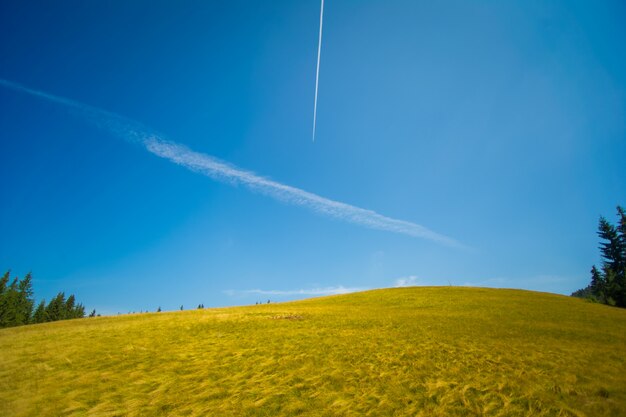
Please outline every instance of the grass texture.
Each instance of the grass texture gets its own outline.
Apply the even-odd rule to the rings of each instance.
[[[379,416],[626,416],[626,311],[563,296],[528,291],[449,287],[415,287],[378,290],[278,304],[82,319],[0,330],[0,416],[15,416]]]

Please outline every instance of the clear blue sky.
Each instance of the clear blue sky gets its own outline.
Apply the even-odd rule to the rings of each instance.
[[[270,299],[278,301],[345,289],[387,287],[400,283],[422,285],[474,285],[523,288],[567,294],[587,284],[591,265],[599,262],[595,230],[600,214],[614,220],[615,205],[626,204],[626,7],[622,1],[380,1],[326,0],[316,143],[311,138],[319,13],[319,1],[134,1],[102,2],[39,2],[3,1],[0,5],[0,78],[120,114],[166,134],[171,140],[284,184],[425,227],[463,243],[467,248],[453,247],[425,239],[371,229],[332,218],[195,173],[102,130],[68,108],[6,88],[0,88],[0,191],[0,266],[21,276],[32,269],[37,298],[49,298],[61,290],[75,294],[88,308],[111,314],[149,309],[243,304]]]

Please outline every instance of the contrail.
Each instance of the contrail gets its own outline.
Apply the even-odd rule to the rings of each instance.
[[[324,0],[321,0],[320,25],[319,33],[318,50],[317,62],[316,73],[315,96],[314,101],[314,106],[313,129],[312,140],[315,141],[316,125],[317,104],[318,98],[319,76],[320,64],[321,52],[322,38],[323,20],[324,4]]]
[[[119,115],[72,100],[25,87],[13,82],[0,79],[0,85],[56,103],[61,104],[81,113],[93,123],[130,142],[139,144],[152,153],[186,168],[209,177],[215,180],[236,185],[241,184],[252,190],[289,204],[307,208],[314,212],[330,217],[374,229],[392,232],[430,240],[442,244],[455,247],[463,247],[463,245],[451,238],[435,232],[417,224],[384,216],[373,211],[325,198],[310,192],[265,178],[208,155],[194,151],[181,144],[168,140],[155,131],[148,128],[139,123]]]

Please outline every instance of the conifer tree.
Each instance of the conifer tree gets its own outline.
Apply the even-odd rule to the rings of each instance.
[[[594,264],[591,270],[592,278],[590,288],[591,294],[595,296],[599,301],[604,303],[606,299],[605,295],[605,291],[606,285],[604,278],[600,272]]]
[[[85,316],[85,308],[83,304],[81,303],[80,302],[76,308],[76,312],[75,317],[78,318],[84,318]]]
[[[67,299],[65,303],[65,314],[66,318],[73,318],[74,311],[75,297],[72,293]]]
[[[46,319],[46,315],[45,300],[42,300],[39,304],[34,313],[32,322],[35,323],[43,323],[47,321]]]
[[[617,230],[621,238],[621,244],[623,252],[622,255],[622,259],[626,261],[626,210],[622,207],[618,205],[617,209],[619,217],[619,222],[617,226]]]
[[[9,327],[28,324],[31,318],[32,310],[32,285],[29,273],[24,280],[20,281],[16,276],[7,287],[10,272],[7,271],[0,281],[0,328],[5,327]]]
[[[0,280],[0,295],[1,297],[4,293],[6,289],[8,281],[9,281],[10,273],[10,269],[8,272],[7,270]]]
[[[76,303],[75,295],[70,295],[66,300],[63,292],[61,292],[51,300],[48,305],[42,300],[34,311],[34,304],[32,277],[31,273],[26,274],[23,279],[15,277],[8,286],[10,278],[10,271],[7,271],[0,279],[0,328],[5,327],[9,327],[33,323],[39,323],[74,318],[81,318],[85,316],[85,307],[80,303]]]
[[[598,235],[607,242],[601,242],[600,247],[604,263],[603,267],[615,271],[620,271],[624,266],[624,261],[623,256],[624,252],[623,247],[623,238],[616,227],[609,223],[605,218],[601,217],[600,220]]]
[[[8,289],[7,285],[9,280],[10,275],[10,271],[7,271],[0,280],[0,327],[7,327],[5,325],[8,307]]]
[[[6,286],[9,277],[8,272],[0,280],[0,327],[9,327],[27,324],[31,321],[32,312],[34,304],[32,286],[32,278],[30,272],[21,280],[16,276],[9,286]]]
[[[0,327],[11,327],[20,324],[19,300],[18,279],[16,276],[9,286],[5,290],[3,296],[3,308],[0,317]]]
[[[63,292],[59,292],[50,302],[46,308],[47,321],[56,321],[65,319],[65,296]]]
[[[585,289],[577,291],[572,295],[580,295],[584,296],[589,293],[597,300],[603,303],[613,305],[620,307],[626,307],[626,211],[621,207],[617,206],[618,222],[617,226],[612,225],[604,217],[600,217],[598,232],[599,237],[603,240],[600,244],[601,257],[603,262],[600,271],[594,265],[591,270],[592,277],[590,285]]]
[[[32,284],[32,276],[30,272],[18,283],[18,302],[17,306],[18,312],[18,321],[16,325],[26,324],[30,323],[33,312],[33,308],[34,304]]]

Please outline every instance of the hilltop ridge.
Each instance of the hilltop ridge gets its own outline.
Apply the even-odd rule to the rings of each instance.
[[[559,295],[518,290],[456,287],[414,287],[376,290],[290,302],[251,306],[81,319],[0,330],[0,414],[18,416],[88,415],[92,416],[127,415],[311,415],[447,415],[620,415],[626,408],[626,311]]]

